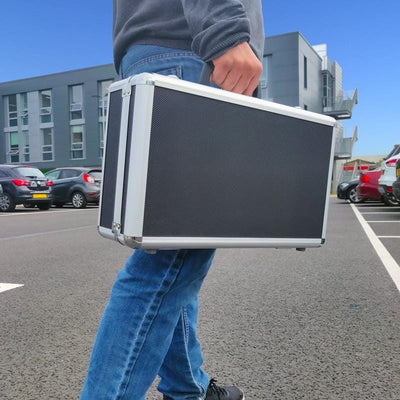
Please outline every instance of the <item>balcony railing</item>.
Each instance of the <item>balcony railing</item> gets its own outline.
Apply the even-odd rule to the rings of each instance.
[[[358,103],[358,89],[353,90],[340,92],[340,95],[333,99],[329,99],[327,98],[323,99],[323,114],[331,116],[338,120],[347,119],[351,118],[352,112],[354,105]]]
[[[358,139],[358,126],[354,127],[350,127],[340,128],[336,137],[335,148],[335,159],[347,159],[352,157],[352,153],[354,144]]]

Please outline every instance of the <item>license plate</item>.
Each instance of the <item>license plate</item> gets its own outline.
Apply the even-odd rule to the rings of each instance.
[[[42,199],[47,198],[47,194],[33,194],[33,198],[36,199]]]
[[[400,168],[397,168],[396,171],[396,176],[399,177],[400,175]]]

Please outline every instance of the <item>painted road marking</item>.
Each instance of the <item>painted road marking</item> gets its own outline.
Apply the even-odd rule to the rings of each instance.
[[[33,237],[43,235],[58,233],[69,232],[77,230],[92,228],[96,227],[98,225],[87,225],[89,226],[84,226],[75,228],[71,228],[59,230],[50,231],[27,234],[20,235],[1,238],[0,237],[0,241],[3,241],[16,239]]]
[[[9,290],[14,289],[18,287],[25,286],[22,284],[16,284],[0,283],[0,292],[3,292]]]
[[[40,215],[54,213],[65,213],[72,212],[87,211],[91,211],[95,210],[98,211],[98,208],[87,208],[83,209],[73,209],[62,211],[42,211],[34,212],[36,211],[26,212],[8,213],[0,214],[0,218],[3,217],[8,217],[24,215]]]
[[[376,236],[379,238],[400,238],[400,236]]]
[[[398,212],[362,212],[361,214],[377,214],[394,215],[400,215],[400,211]]]
[[[388,220],[384,221],[366,221],[369,223],[399,223],[400,221],[396,220],[392,221],[393,220]]]
[[[369,220],[368,222],[364,219],[362,215],[352,203],[351,206],[356,216],[364,230],[367,236],[386,269],[390,276],[394,282],[398,290],[400,291],[400,267],[383,244],[382,243],[369,225]]]

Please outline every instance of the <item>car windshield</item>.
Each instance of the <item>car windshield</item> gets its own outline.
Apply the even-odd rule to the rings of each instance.
[[[396,144],[392,150],[384,159],[385,160],[389,159],[390,158],[395,155],[399,154],[400,152],[400,144]]]
[[[90,171],[89,174],[96,180],[101,180],[102,178],[102,172],[100,171]]]
[[[28,178],[45,178],[44,174],[38,169],[37,168],[27,167],[20,167],[15,170],[21,175]]]

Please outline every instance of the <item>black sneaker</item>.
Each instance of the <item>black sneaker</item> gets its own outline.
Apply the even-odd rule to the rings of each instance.
[[[205,400],[245,400],[243,392],[238,388],[234,386],[226,387],[218,386],[215,379],[211,379],[208,387],[206,395]],[[163,396],[163,400],[174,400],[166,396]]]

